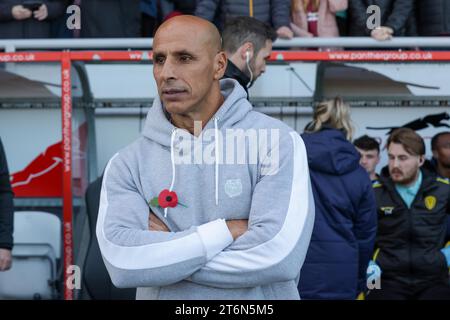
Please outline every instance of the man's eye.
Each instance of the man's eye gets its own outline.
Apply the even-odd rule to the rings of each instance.
[[[163,64],[164,62],[164,58],[162,57],[156,57],[154,60],[156,64]]]
[[[192,57],[187,55],[182,55],[184,56],[180,56],[180,61],[184,62],[188,62],[192,60]]]

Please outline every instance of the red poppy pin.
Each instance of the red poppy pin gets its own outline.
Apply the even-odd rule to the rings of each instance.
[[[179,205],[187,208],[187,206],[179,202],[177,194],[173,191],[169,191],[168,189],[165,189],[160,192],[158,197],[153,197],[149,203],[150,206],[156,207],[160,207],[164,209],[168,207],[173,208]]]

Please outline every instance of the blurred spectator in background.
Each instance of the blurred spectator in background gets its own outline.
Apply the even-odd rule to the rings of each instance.
[[[356,139],[355,139],[353,143],[360,155],[360,164],[367,172],[373,184],[377,181],[379,177],[376,171],[376,167],[380,161],[380,146],[379,142],[375,139],[366,135],[364,135]]]
[[[268,25],[256,19],[249,17],[238,17],[227,20],[222,35],[222,44],[228,58],[228,62],[224,78],[232,78],[238,81],[241,86],[246,90],[248,96],[248,89],[261,74],[265,72],[266,62],[269,58],[271,53],[273,40],[274,42],[277,36],[274,29]]]
[[[141,14],[141,35],[144,37],[153,37],[157,24],[157,0],[141,0],[140,4]]]
[[[178,15],[185,14],[190,15],[194,15],[196,6],[197,0],[160,0],[161,11],[162,15],[162,19],[165,20],[173,16]]]
[[[224,22],[231,17],[242,16],[250,16],[270,25],[276,30],[278,37],[288,39],[293,38],[293,31],[289,28],[290,22],[290,0],[260,0],[256,1],[240,0],[198,0],[197,7],[195,13],[198,16],[213,21],[217,13],[219,16],[219,30],[223,29]]]
[[[16,0],[0,0],[0,39],[16,39],[39,38],[49,38],[52,36],[51,23],[54,20],[64,15],[67,3],[65,0],[42,0],[38,1]]]
[[[1,140],[0,138],[0,271],[5,271],[11,268],[12,258],[11,252],[13,245],[13,214],[14,210],[13,201],[13,194],[10,183],[10,178],[6,158]]]
[[[374,195],[371,182],[366,172],[359,164],[359,155],[355,148],[350,142],[353,130],[350,118],[349,106],[338,98],[319,104],[315,109],[312,122],[306,127],[305,132],[302,136],[307,151],[311,182],[313,191],[315,206],[315,221],[310,245],[300,274],[299,291],[301,299],[356,299],[359,293],[366,289],[366,272],[373,249],[376,233],[376,208]]]
[[[433,155],[431,161],[426,161],[427,166],[426,168],[435,174],[438,178],[442,178],[446,179],[450,182],[450,131],[444,131],[446,132],[441,132],[433,136],[431,140],[431,147]],[[450,214],[447,219],[447,241],[449,241],[446,245],[450,245]]]
[[[348,28],[347,13],[347,9],[343,10],[336,12],[336,20],[338,27],[340,37],[341,36],[347,36],[348,34]]]
[[[81,38],[103,38],[140,37],[141,25],[141,17],[140,0],[81,0]]]
[[[417,2],[418,32],[420,36],[450,36],[450,1],[446,0],[421,0]]]
[[[348,17],[349,27],[349,36],[370,36],[375,39],[381,41],[390,39],[393,36],[401,36],[412,35],[413,31],[408,29],[415,24],[412,21],[414,17],[414,0],[351,0],[349,3]],[[368,19],[373,13],[367,14],[367,8],[372,5],[377,5],[380,9],[380,25],[372,29],[368,29],[367,24]]]
[[[292,21],[290,25],[296,37],[339,37],[339,31],[336,19],[336,13],[343,10],[347,9],[348,4],[348,0],[292,0]]]
[[[448,132],[443,132],[439,133],[434,136],[431,141],[431,147],[433,155],[432,163],[436,173],[441,177],[445,178],[450,179],[450,131],[446,131]]]

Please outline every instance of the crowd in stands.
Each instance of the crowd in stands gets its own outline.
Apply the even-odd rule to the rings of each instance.
[[[95,38],[152,37],[156,29],[164,21],[179,14],[191,14],[210,20],[221,30],[228,19],[237,16],[251,16],[273,27],[279,38],[289,39],[296,37],[370,36],[378,40],[385,40],[398,36],[450,36],[450,7],[446,0],[275,0],[250,1],[246,0],[75,0],[0,0],[0,39],[27,38]],[[81,7],[81,30],[69,30],[65,24],[72,12],[67,13],[67,7],[74,4]],[[367,9],[372,5],[378,6],[380,16],[377,20],[372,9]]]

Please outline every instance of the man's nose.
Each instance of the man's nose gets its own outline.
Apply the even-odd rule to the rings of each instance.
[[[176,77],[175,72],[175,68],[174,64],[168,58],[162,67],[160,75],[164,80],[175,79]]]
[[[393,160],[393,164],[394,168],[399,168],[399,164],[400,164],[398,159],[396,158],[394,159]]]

